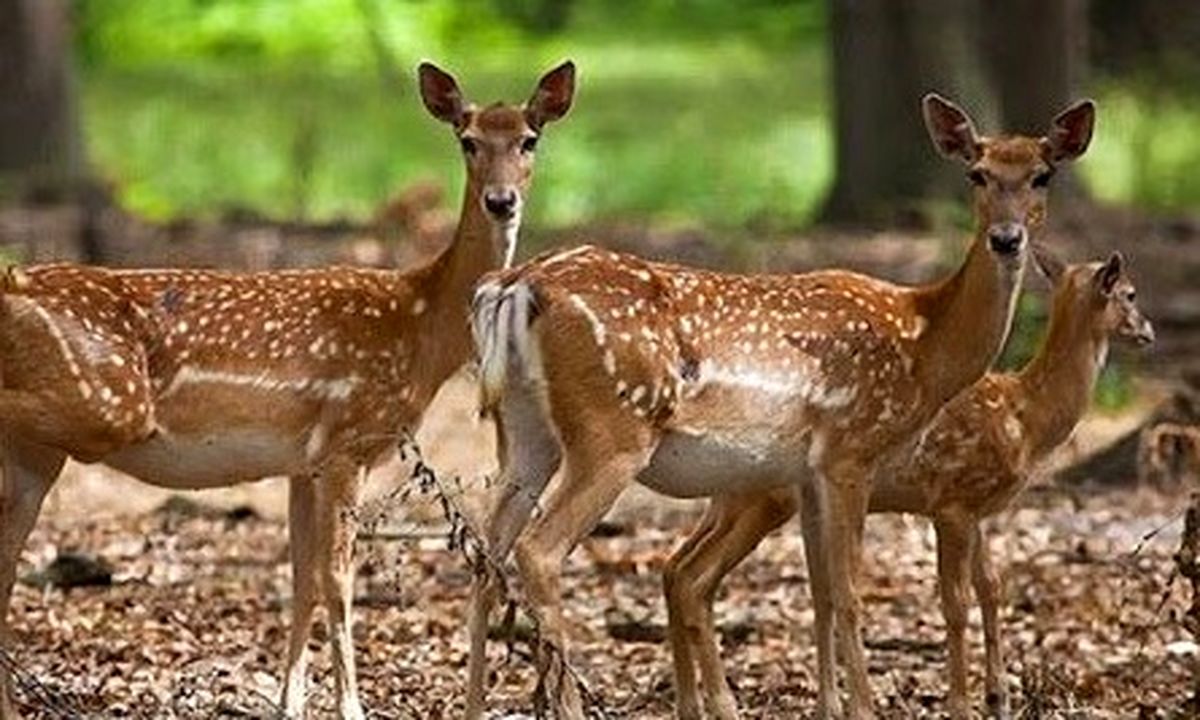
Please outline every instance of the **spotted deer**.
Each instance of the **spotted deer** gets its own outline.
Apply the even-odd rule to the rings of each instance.
[[[502,487],[485,529],[493,560],[502,560],[514,546],[520,579],[540,623],[545,686],[559,717],[583,717],[577,686],[564,682],[566,627],[560,610],[561,562],[633,481],[676,497],[702,497],[783,487],[802,487],[809,496],[803,526],[815,595],[820,672],[819,715],[837,712],[833,659],[835,613],[850,680],[850,710],[855,718],[872,712],[853,579],[872,478],[881,460],[907,448],[945,402],[980,378],[998,353],[1008,331],[1029,243],[1028,233],[1044,219],[1047,186],[1056,166],[1085,152],[1093,127],[1094,105],[1085,101],[1057,116],[1047,137],[980,137],[965,112],[934,94],[923,100],[924,118],[936,148],[970,167],[977,230],[962,266],[947,279],[911,288],[839,269],[791,275],[734,275],[654,262],[585,245],[485,277],[475,295],[473,325],[478,347],[483,406],[497,420]],[[487,621],[496,581],[487,577],[476,582],[469,613],[470,652],[466,716],[477,719],[483,710]],[[532,511],[560,463],[566,468],[531,522]]]
[[[1119,253],[1105,261],[1064,267],[1050,255],[1034,251],[1039,266],[1055,286],[1048,329],[1039,351],[1019,372],[992,372],[945,405],[910,456],[877,477],[870,497],[869,512],[904,512],[930,517],[936,530],[941,600],[947,628],[949,684],[948,708],[951,718],[968,718],[966,637],[968,577],[981,607],[985,639],[987,708],[993,717],[1009,717],[998,612],[1002,596],[979,523],[1005,509],[1027,484],[1037,465],[1066,440],[1088,406],[1112,336],[1147,344],[1154,339],[1153,327],[1137,308],[1134,289]],[[664,576],[678,703],[696,717],[702,705],[695,677],[698,664],[705,706],[713,717],[736,718],[736,706],[721,666],[712,615],[712,600],[722,579],[768,535],[796,513],[799,499],[788,488],[715,496],[697,528],[669,560]]]
[[[470,105],[451,76],[427,62],[418,68],[422,98],[432,116],[451,125],[466,161],[466,190],[454,242],[426,264],[408,271],[343,268],[236,273],[201,270],[115,270],[73,265],[45,265],[10,270],[0,291],[0,421],[3,432],[4,479],[0,489],[0,627],[7,642],[7,612],[20,550],[66,458],[103,463],[154,485],[182,489],[219,487],[281,475],[290,477],[289,519],[294,598],[283,693],[285,711],[294,718],[304,714],[311,619],[319,600],[327,609],[340,717],[364,718],[357,694],[351,632],[355,509],[365,472],[394,447],[401,429],[414,429],[439,386],[471,356],[468,310],[471,287],[484,272],[513,257],[524,196],[529,190],[535,146],[546,125],[568,113],[574,91],[574,66],[568,61],[544,76],[526,105]],[[0,676],[0,717],[16,717],[10,678]]]

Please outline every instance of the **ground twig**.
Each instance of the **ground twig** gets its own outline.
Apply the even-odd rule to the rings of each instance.
[[[588,716],[602,720],[610,717],[603,702],[570,664],[560,648],[542,639],[538,615],[524,600],[511,594],[506,583],[503,560],[493,557],[482,533],[464,510],[461,499],[464,494],[461,479],[443,480],[424,460],[419,446],[411,436],[406,436],[400,445],[401,459],[414,462],[411,477],[419,491],[437,498],[450,529],[447,535],[451,549],[460,551],[471,566],[477,582],[483,581],[489,574],[498,584],[498,589],[506,604],[505,626],[511,626],[515,619],[515,610],[519,606],[532,623],[531,643],[537,650],[539,680],[535,689],[534,710],[537,717],[545,717],[548,708],[552,707],[546,675],[556,664],[566,681],[575,685]],[[509,658],[514,656],[511,640],[513,633],[504,632],[509,639]]]
[[[8,651],[0,646],[0,667],[13,681],[20,700],[37,712],[39,716],[52,719],[75,720],[88,717],[89,713],[72,698],[57,691],[45,684],[32,673],[24,669]]]

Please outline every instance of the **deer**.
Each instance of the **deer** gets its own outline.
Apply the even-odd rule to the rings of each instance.
[[[471,288],[486,271],[512,261],[539,138],[548,124],[567,115],[574,94],[575,68],[569,60],[544,75],[526,104],[471,105],[452,76],[427,61],[418,70],[421,99],[434,118],[451,126],[466,165],[466,186],[455,238],[439,255],[410,270],[340,267],[243,273],[193,269],[112,269],[66,264],[9,268],[0,285],[0,415],[4,470],[0,493],[0,639],[9,644],[8,611],[20,551],[66,458],[102,463],[154,485],[175,489],[214,488],[279,476],[289,477],[289,541],[293,580],[293,603],[282,694],[282,707],[291,718],[305,713],[311,620],[318,602],[326,607],[339,717],[355,720],[365,717],[357,690],[351,629],[355,511],[366,473],[394,448],[402,431],[414,430],[439,386],[473,354],[468,317]],[[17,717],[11,677],[0,674],[0,718]]]
[[[1154,341],[1154,327],[1138,308],[1135,289],[1121,254],[1115,252],[1104,261],[1065,266],[1049,252],[1034,250],[1035,263],[1054,287],[1049,323],[1039,350],[1018,372],[991,372],[952,400],[940,411],[910,457],[876,477],[869,503],[870,513],[911,513],[931,518],[936,532],[941,602],[947,630],[949,684],[948,711],[955,720],[968,718],[966,629],[969,578],[980,606],[985,638],[985,703],[992,717],[1010,717],[998,612],[1002,601],[999,581],[980,522],[1005,510],[1027,485],[1047,456],[1065,442],[1086,411],[1113,337],[1147,345]],[[797,513],[799,502],[795,493],[783,488],[714,497],[695,530],[670,558],[663,573],[677,697],[682,716],[699,717],[702,705],[713,718],[737,718],[736,704],[722,670],[712,616],[712,601],[722,580],[769,534]],[[703,705],[695,683],[697,665],[704,690]]]
[[[816,603],[816,633],[820,662],[818,716],[841,714],[834,679],[834,619],[849,680],[849,711],[856,718],[872,714],[854,578],[871,485],[877,467],[912,444],[945,403],[979,379],[991,365],[1007,337],[1031,239],[1046,214],[1047,187],[1057,166],[1084,154],[1094,125],[1094,103],[1082,101],[1056,116],[1046,137],[978,135],[970,117],[951,101],[932,93],[922,100],[924,119],[934,145],[945,156],[965,163],[974,189],[975,234],[958,271],[939,281],[914,288],[839,269],[794,274],[728,274],[651,261],[586,245],[537,257],[523,265],[484,276],[474,295],[472,317],[478,357],[481,409],[495,420],[500,459],[499,487],[483,532],[492,566],[515,554],[518,577],[540,630],[536,653],[545,696],[559,718],[583,718],[581,692],[570,679],[566,625],[561,611],[560,576],[564,559],[633,481],[669,496],[699,498],[787,486],[812,498],[802,505],[802,528]],[[480,718],[485,702],[487,624],[500,581],[495,570],[477,574],[468,608],[469,655],[466,718]],[[547,491],[547,482],[562,465],[561,478]]]

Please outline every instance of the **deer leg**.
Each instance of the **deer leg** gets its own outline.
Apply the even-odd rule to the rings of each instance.
[[[497,433],[502,459],[500,493],[488,517],[485,540],[488,557],[473,577],[468,619],[470,650],[468,664],[468,686],[466,702],[466,719],[475,720],[483,716],[487,681],[486,646],[489,614],[496,600],[501,578],[496,575],[509,554],[516,539],[527,524],[546,485],[560,464],[561,454],[557,440],[540,417],[540,409],[526,405],[524,398],[514,393],[502,402],[501,415],[497,420]],[[522,439],[519,443],[507,442],[510,429]],[[539,410],[537,415],[528,414],[529,409]]]
[[[968,615],[968,593],[969,565],[973,535],[970,526],[961,521],[939,518],[934,522],[937,533],[939,586],[943,613],[946,621],[948,670],[949,674],[948,715],[955,720],[962,720],[970,716],[967,688],[967,651],[965,634]]]
[[[0,650],[10,651],[12,647],[11,629],[8,623],[8,614],[20,553],[35,523],[45,497],[65,462],[65,453],[42,446],[28,445],[9,440],[3,446],[3,475],[0,479]],[[0,718],[7,720],[18,718],[13,692],[12,677],[0,666]]]
[[[861,609],[856,584],[861,553],[860,545],[870,494],[869,473],[859,468],[843,469],[816,479],[825,486],[824,502],[819,502],[816,511],[822,516],[819,524],[822,531],[820,554],[826,558],[825,573],[830,593],[842,660],[845,666],[849,690],[848,718],[855,720],[873,716],[873,703],[861,633]],[[829,708],[829,697],[818,706]],[[818,620],[818,632],[828,632],[827,628],[821,628]],[[818,592],[814,581],[814,595]],[[819,573],[809,570],[815,576]]]
[[[668,639],[672,656],[675,696],[675,714],[678,720],[698,720],[703,717],[700,694],[696,676],[696,659],[689,636],[687,602],[692,587],[683,581],[681,572],[692,560],[698,547],[710,533],[717,531],[718,522],[722,513],[715,499],[708,505],[700,522],[680,547],[675,550],[666,562],[663,574],[663,586],[668,614]]]
[[[975,591],[981,610],[985,641],[985,660],[986,664],[985,679],[986,704],[990,715],[995,718],[1005,720],[1011,716],[1006,684],[1004,680],[1004,665],[1003,648],[998,614],[1001,601],[1001,584],[1000,579],[991,561],[989,549],[980,529],[976,524],[971,545],[972,579]]]
[[[720,518],[710,532],[705,533],[694,550],[686,556],[678,569],[677,596],[675,602],[681,610],[682,629],[698,656],[706,709],[711,716],[723,720],[735,720],[738,716],[736,699],[728,686],[720,656],[713,618],[712,605],[717,590],[725,576],[752,552],[766,535],[786,522],[795,513],[795,503],[780,502],[776,496],[764,494],[745,497],[715,499],[713,504]]]
[[[358,697],[352,634],[352,607],[354,584],[353,552],[357,526],[357,507],[366,469],[340,464],[319,478],[317,489],[317,546],[319,573],[318,582],[328,617],[335,684],[338,697],[338,715],[341,720],[363,720],[365,716]]]
[[[836,671],[834,607],[825,542],[826,528],[827,501],[825,488],[814,482],[805,482],[801,487],[801,525],[804,541],[804,547],[814,610],[814,635],[818,658],[818,698],[816,717],[822,720],[828,720],[840,716],[841,708],[836,681]]]
[[[544,690],[553,710],[550,716],[566,720],[581,720],[585,717],[579,690],[570,674],[566,629],[561,610],[560,576],[563,561],[580,540],[589,533],[608,511],[621,493],[645,466],[651,452],[644,449],[612,453],[607,451],[604,457],[593,457],[576,446],[567,449],[565,477],[552,491],[542,514],[535,519],[516,545],[516,559],[523,586],[533,606],[540,632],[538,659]],[[646,448],[650,443],[640,443],[634,447]]]
[[[317,530],[316,521],[316,491],[313,477],[305,475],[289,478],[289,545],[292,569],[293,595],[292,619],[289,631],[289,642],[282,703],[288,718],[303,718],[306,703],[308,662],[310,655],[309,643],[313,613],[316,602],[317,581],[315,547]]]

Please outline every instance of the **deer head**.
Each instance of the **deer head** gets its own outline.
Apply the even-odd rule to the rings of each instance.
[[[510,266],[515,253],[517,236],[524,201],[532,176],[536,146],[545,124],[563,118],[570,108],[574,91],[575,67],[570,60],[545,74],[524,106],[496,103],[480,108],[467,102],[454,77],[427,61],[419,66],[420,89],[424,105],[434,117],[452,126],[461,146],[467,170],[468,202],[476,202],[492,227],[497,255],[504,257],[505,267]]]
[[[1093,334],[1098,337],[1114,336],[1145,345],[1154,342],[1155,334],[1152,324],[1141,312],[1136,302],[1136,289],[1128,273],[1127,264],[1120,252],[1113,252],[1106,261],[1066,266],[1051,253],[1038,249],[1033,255],[1040,271],[1055,285],[1057,293],[1070,293],[1071,299],[1067,306],[1080,309],[1079,316],[1091,318]]]
[[[974,201],[977,230],[986,235],[992,251],[1002,256],[1016,255],[1029,240],[1030,230],[1040,225],[1045,218],[1047,189],[1059,163],[1077,158],[1086,151],[1093,133],[1095,108],[1090,100],[1081,101],[1054,117],[1049,134],[1037,138],[1025,136],[979,136],[970,117],[954,103],[932,93],[923,99],[923,112],[928,132],[936,148],[944,156],[961,161],[968,167],[967,176],[974,188]]]
[[[1141,312],[1136,302],[1136,290],[1127,272],[1127,265],[1119,252],[1114,252],[1104,264],[1092,273],[1091,282],[1094,297],[1104,303],[1103,323],[1105,330],[1116,336],[1132,340],[1142,345],[1148,345],[1154,341],[1155,333],[1151,322]]]

